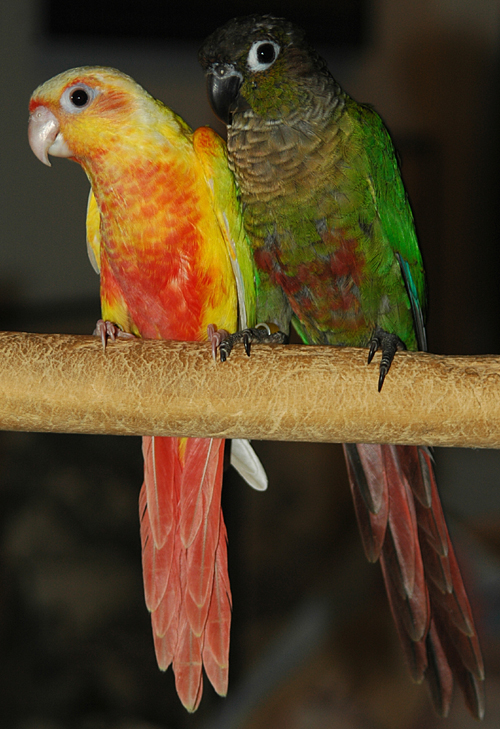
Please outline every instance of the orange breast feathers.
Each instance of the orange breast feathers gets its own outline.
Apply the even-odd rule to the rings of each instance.
[[[190,164],[186,164],[185,154],[178,160],[138,160],[122,176],[99,176],[91,180],[101,214],[101,299],[104,318],[145,337],[184,340],[205,340],[208,323],[234,332],[237,320],[236,286],[226,246],[214,214],[209,189],[193,151]]]

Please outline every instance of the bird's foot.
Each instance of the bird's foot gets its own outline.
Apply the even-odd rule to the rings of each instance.
[[[396,335],[385,331],[377,326],[374,331],[370,340],[369,345],[368,364],[370,364],[376,352],[380,349],[382,354],[379,370],[378,392],[380,392],[384,383],[385,378],[389,370],[395,355],[396,351],[406,350],[406,346],[402,340]]]
[[[223,342],[227,340],[230,336],[229,332],[224,329],[217,329],[215,325],[209,324],[207,328],[208,339],[212,346],[212,355],[215,362],[217,359],[217,351]]]
[[[212,344],[212,354],[216,361],[218,349],[221,362],[226,361],[235,344],[239,343],[243,343],[247,355],[250,356],[251,350],[251,345],[255,343],[274,344],[281,344],[287,342],[287,336],[282,332],[273,324],[262,323],[253,328],[249,328],[230,334],[224,330],[216,330],[213,324],[208,326],[208,337]]]
[[[96,324],[93,334],[95,336],[100,336],[104,351],[106,348],[108,341],[114,342],[118,338],[131,339],[136,338],[135,335],[129,332],[125,332],[112,322],[107,320],[99,319]]]

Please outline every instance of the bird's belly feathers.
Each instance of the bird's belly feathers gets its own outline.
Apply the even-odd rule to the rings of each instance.
[[[314,249],[312,245],[302,261],[297,255],[298,251],[280,247],[278,242],[255,249],[254,256],[258,270],[268,274],[272,283],[281,287],[289,301],[301,335],[308,343],[348,345],[366,345],[374,327],[363,307],[360,285],[364,273],[365,263],[363,256],[357,247],[356,241],[343,239],[334,251],[314,255]]]
[[[220,327],[234,331],[236,324],[236,293],[232,270],[213,261],[213,265],[202,270],[196,265],[196,259],[166,252],[162,254],[142,256],[116,261],[106,256],[101,256],[101,300],[104,318],[109,319],[123,328],[144,337],[180,340],[205,340],[207,325],[213,323]]]
[[[165,159],[139,159],[134,162],[133,173],[121,169],[121,160],[116,162],[118,172],[114,174],[93,174],[92,185],[101,216],[101,246],[100,250],[102,315],[124,329],[142,337],[182,340],[205,340],[208,323],[234,332],[237,322],[237,306],[236,285],[226,244],[214,213],[211,193],[192,153],[169,155],[163,150]]]
[[[344,149],[338,148],[335,135],[327,140],[319,134],[308,136],[283,124],[266,128],[263,120],[253,119],[242,129],[232,126],[228,136],[231,163],[237,178],[242,197],[245,227],[251,240],[257,269],[270,279],[271,284],[280,287],[287,297],[295,318],[295,324],[305,341],[318,344],[363,345],[367,343],[374,328],[376,312],[364,301],[363,283],[367,274],[363,235],[354,209],[358,202],[357,197],[340,189]],[[293,136],[284,147],[280,142]]]
[[[126,330],[147,338],[159,338],[181,340],[205,340],[208,323],[234,332],[237,321],[236,286],[227,249],[214,216],[204,212],[203,200],[198,205],[189,207],[185,215],[181,205],[177,215],[165,215],[161,206],[156,209],[151,208],[149,216],[127,217],[118,225],[114,225],[115,217],[110,216],[111,224],[103,224],[101,250],[101,293],[102,315]]]

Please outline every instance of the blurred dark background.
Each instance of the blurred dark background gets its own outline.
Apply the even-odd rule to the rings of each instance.
[[[179,706],[171,674],[157,671],[142,590],[137,502],[142,466],[139,438],[0,433],[0,726],[16,729],[327,729],[409,729],[475,726],[457,695],[448,724],[434,718],[424,688],[412,685],[393,629],[378,567],[366,565],[357,534],[341,450],[337,445],[255,443],[270,478],[268,493],[253,493],[231,470],[226,473],[224,494],[234,606],[229,697],[222,701],[206,686],[200,710],[192,717]],[[50,170],[36,161],[27,144],[27,105],[32,89],[53,75],[73,66],[95,64],[119,67],[186,118],[191,125],[216,124],[205,98],[203,75],[197,64],[197,49],[204,36],[231,17],[258,11],[280,13],[303,24],[340,82],[356,99],[374,104],[392,131],[415,213],[430,286],[429,350],[441,353],[498,353],[500,349],[499,236],[497,220],[500,152],[500,3],[496,0],[313,0],[305,7],[297,2],[237,2],[193,3],[36,0],[3,0],[0,6],[0,173],[0,329],[48,332],[90,333],[99,314],[98,281],[85,255],[85,218],[88,184],[79,166],[55,159]],[[440,450],[436,454],[441,491],[482,636],[488,674],[486,727],[497,727],[500,714],[500,455],[495,451]]]

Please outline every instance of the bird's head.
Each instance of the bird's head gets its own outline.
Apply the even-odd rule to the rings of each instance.
[[[200,50],[199,56],[200,62],[206,73],[209,101],[215,113],[224,123],[231,125],[233,116],[250,108],[254,113],[271,119],[285,116],[307,103],[307,88],[312,78],[324,69],[325,64],[305,42],[303,31],[289,21],[267,15],[261,16],[254,15],[231,20],[207,38]]]
[[[38,87],[30,98],[29,142],[34,154],[45,164],[50,165],[48,155],[71,158],[83,163],[87,158],[98,155],[111,147],[118,137],[126,138],[127,128],[133,125],[134,117],[142,111],[141,100],[149,95],[132,79],[117,70],[101,67],[81,67],[61,73]]]

